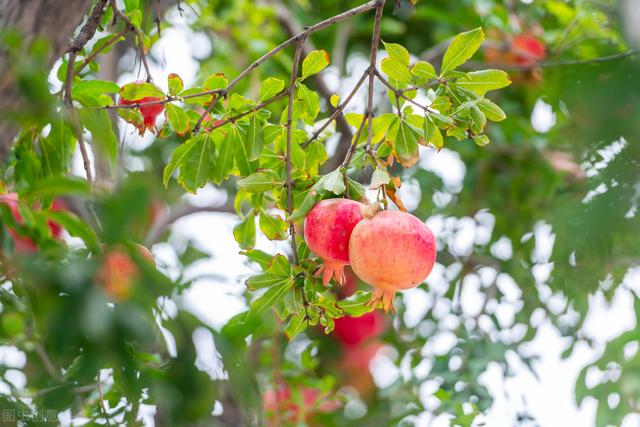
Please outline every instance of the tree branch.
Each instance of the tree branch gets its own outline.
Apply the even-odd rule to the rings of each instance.
[[[372,37],[370,59],[370,63],[366,73],[369,79],[368,86],[368,95],[367,108],[359,128],[348,150],[342,165],[345,184],[348,191],[348,168],[352,159],[358,144],[359,139],[364,127],[365,122],[368,122],[367,148],[371,146],[373,123],[373,109],[374,87],[376,71],[377,56],[381,32],[381,24],[385,0],[379,0],[376,4],[376,9],[373,34]]]
[[[69,44],[67,51],[70,52],[77,52],[81,51],[88,41],[92,39],[95,34],[97,28],[104,13],[105,7],[107,3],[107,0],[98,0],[87,20],[87,21],[78,34]]]
[[[69,114],[72,125],[74,129],[83,161],[83,165],[85,172],[91,191],[93,190],[93,180],[90,162],[86,148],[81,125],[80,125],[77,113],[73,105],[72,94],[72,86],[74,70],[74,65],[77,52],[74,50],[70,50],[68,57],[68,65],[65,85],[64,102]]]
[[[195,206],[187,203],[170,210],[166,210],[151,227],[146,236],[145,241],[146,246],[150,246],[158,242],[163,233],[178,220],[182,218],[193,214],[206,212],[213,213],[236,213],[232,201],[231,201],[219,206],[203,206],[205,207]]]
[[[287,133],[285,166],[286,170],[287,206],[288,217],[292,215],[293,209],[293,196],[292,165],[291,157],[292,149],[292,127],[293,103],[295,84],[297,78],[299,65],[306,36],[302,36],[297,43],[296,50],[294,56],[292,69],[288,92],[288,103],[286,129]],[[292,257],[294,264],[298,264],[298,260],[297,249],[295,239],[295,226],[292,221],[289,225],[289,230],[291,243]]]
[[[136,35],[137,41],[137,46],[139,54],[147,76],[146,81],[151,83],[152,79],[144,48],[143,35],[139,28],[134,25],[128,17],[128,16],[118,9],[116,2],[116,0],[109,0],[113,11],[115,16],[123,21],[129,29],[131,31]]]
[[[338,117],[342,117],[342,119],[346,121],[344,118],[343,112],[346,107],[350,102],[366,79],[367,73],[365,72],[344,101],[336,108],[331,116],[327,120],[319,129],[315,131],[311,138],[306,141],[301,147],[305,148],[312,142],[317,139],[322,132],[328,127],[330,123]],[[349,136],[351,136],[351,131],[349,131]]]
[[[298,40],[332,25],[375,8],[380,0],[371,0],[366,3],[313,25],[300,33],[290,38],[281,44],[265,54],[240,73],[221,93],[219,97],[210,104],[200,117],[194,129],[197,133],[205,116],[210,113],[220,99],[224,97],[245,77],[262,64],[279,52],[289,46],[297,42]]]

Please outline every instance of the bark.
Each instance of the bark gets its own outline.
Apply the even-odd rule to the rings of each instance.
[[[48,58],[50,66],[64,53],[74,31],[79,25],[92,4],[92,0],[0,0],[0,33],[6,30],[13,29],[18,31],[24,36],[24,47],[39,37],[46,40],[50,43]],[[6,111],[19,109],[22,102],[21,96],[15,85],[11,75],[6,53],[0,48],[0,120]],[[18,130],[11,123],[0,121],[0,162],[4,159]]]

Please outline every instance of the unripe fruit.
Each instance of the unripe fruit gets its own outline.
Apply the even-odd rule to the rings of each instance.
[[[126,300],[130,296],[132,285],[140,278],[140,272],[138,267],[131,258],[126,250],[118,248],[110,248],[105,251],[102,263],[98,272],[97,280],[107,295],[119,302]],[[144,246],[136,244],[140,257],[151,264],[156,265],[152,253]]]
[[[136,125],[141,136],[148,130],[154,132],[156,129],[155,125],[157,116],[159,116],[164,110],[164,104],[160,103],[156,103],[158,104],[144,105],[137,108],[143,116],[143,125]],[[143,97],[136,99],[120,99],[119,105],[128,105],[139,104],[158,101],[161,101],[165,98],[159,97]],[[144,82],[135,82],[139,84]]]
[[[383,211],[359,222],[354,228],[350,239],[349,250],[351,265],[355,273],[361,280],[375,288],[371,303],[376,305],[381,300],[385,311],[393,308],[393,298],[396,291],[414,288],[424,281],[431,271],[435,262],[436,252],[436,240],[430,229],[421,221],[411,214],[399,211]]]
[[[367,207],[363,204],[349,199],[329,199],[318,202],[306,217],[304,223],[304,237],[309,248],[323,260],[324,264],[315,274],[323,273],[323,284],[327,285],[332,276],[341,285],[345,283],[344,266],[350,263],[349,250],[349,240],[352,231],[358,222],[362,220],[364,211]]]

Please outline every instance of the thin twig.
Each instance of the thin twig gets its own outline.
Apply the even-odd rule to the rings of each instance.
[[[88,55],[78,67],[76,71],[75,70],[76,74],[80,73],[97,55],[103,51],[117,42],[122,37],[129,31],[126,28],[125,29],[114,35],[111,39],[101,46],[93,51],[90,55]]]
[[[506,71],[528,71],[540,68],[550,68],[564,66],[585,65],[595,63],[600,63],[623,58],[639,55],[640,53],[640,49],[637,49],[615,54],[582,60],[567,60],[549,61],[533,62],[529,64],[518,65],[514,64],[507,64],[493,63],[489,64],[482,62],[470,61],[466,64],[472,68],[484,67],[488,66]]]
[[[83,161],[83,165],[91,192],[93,189],[93,180],[90,161],[86,148],[81,125],[80,125],[77,113],[73,105],[72,94],[72,86],[75,60],[77,53],[75,50],[70,50],[68,57],[68,63],[67,74],[65,84],[64,102],[69,114],[72,125],[74,129]]]
[[[285,89],[274,96],[258,104],[254,107],[235,116],[230,117],[226,119],[221,120],[211,127],[206,129],[208,131],[215,129],[224,125],[228,123],[232,123],[248,115],[264,108],[265,107],[282,98],[288,94],[290,90]]]
[[[96,380],[97,388],[99,396],[100,402],[100,406],[107,426],[111,426],[108,414],[106,408],[104,404],[104,400],[100,379],[100,373],[98,373]]]
[[[365,72],[349,94],[341,104],[336,108],[334,112],[321,127],[314,132],[310,139],[301,145],[303,149],[307,147],[310,143],[317,139],[322,132],[328,127],[330,123],[338,117],[344,110],[358,91],[361,86],[364,82],[368,74]]]
[[[34,344],[34,349],[36,353],[42,362],[45,368],[51,377],[58,381],[60,381],[62,378],[59,372],[58,372],[49,358],[46,352],[39,342]]]
[[[287,133],[285,166],[286,170],[287,206],[287,212],[290,217],[293,210],[293,192],[292,169],[292,161],[291,157],[292,149],[292,132],[293,102],[294,96],[295,84],[297,77],[299,64],[302,53],[303,46],[306,36],[302,36],[297,42],[296,50],[294,56],[291,75],[288,92],[288,103],[286,129]],[[289,228],[291,243],[292,257],[294,264],[298,265],[298,260],[297,249],[295,239],[295,225],[291,221]]]
[[[136,35],[137,41],[137,46],[139,54],[147,76],[146,81],[151,83],[152,79],[144,48],[144,40],[143,35],[140,29],[134,25],[127,15],[118,9],[116,2],[116,0],[109,0],[114,13],[114,16],[122,20],[130,30]]]
[[[376,76],[387,88],[393,92],[396,97],[402,98],[412,104],[420,108],[426,112],[435,113],[435,111],[429,107],[421,104],[412,99],[407,96],[399,89],[393,86],[379,71],[375,70],[374,72]]]
[[[355,152],[366,121],[368,125],[367,147],[371,146],[373,123],[373,108],[374,88],[377,58],[378,49],[380,41],[381,28],[381,24],[385,2],[385,0],[380,0],[376,2],[374,27],[371,44],[370,63],[365,73],[369,77],[368,88],[368,94],[367,109],[359,128],[349,148],[342,164],[344,181],[346,189],[345,195],[348,197],[348,168]]]
[[[158,36],[161,36],[161,17],[160,19],[161,13],[161,2],[160,0],[156,0],[156,14],[154,20],[156,24]]]
[[[179,219],[189,215],[206,212],[227,213],[236,213],[233,204],[233,200],[219,206],[196,206],[189,204],[185,204],[177,207],[171,210],[167,210],[160,215],[150,228],[145,239],[145,244],[149,247],[158,242],[159,239],[168,228]]]
[[[201,115],[194,129],[197,133],[204,119],[212,110],[220,99],[224,97],[246,76],[263,63],[285,48],[295,43],[301,38],[305,38],[309,35],[342,21],[370,10],[376,8],[380,0],[371,0],[366,3],[320,22],[309,27],[300,33],[290,38],[261,57],[244,70],[232,81],[228,85],[222,92],[220,97],[213,101]]]

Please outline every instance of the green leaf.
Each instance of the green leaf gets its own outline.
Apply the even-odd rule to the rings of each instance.
[[[266,172],[256,172],[238,181],[238,186],[243,190],[249,193],[262,193],[272,189],[278,184],[277,177],[274,173]]]
[[[309,53],[303,61],[302,66],[302,74],[301,78],[303,80],[310,76],[318,73],[324,69],[325,67],[329,65],[329,56],[326,50],[316,50]]]
[[[394,149],[396,157],[403,167],[407,168],[413,166],[417,161],[419,157],[419,149],[418,138],[416,133],[411,126],[404,121],[400,121],[397,134],[394,144]]]
[[[298,335],[305,330],[307,326],[307,322],[303,315],[296,314],[291,317],[285,329],[285,334],[288,340],[291,341]]]
[[[173,73],[172,73],[168,75],[168,84],[169,92],[171,96],[175,96],[179,93],[183,91],[184,85],[182,78],[177,74]]]
[[[335,94],[330,97],[330,105],[335,108],[337,108],[339,104],[340,100],[340,96],[336,94]]]
[[[246,134],[246,139],[251,146],[250,155],[250,159],[251,161],[259,159],[263,149],[265,137],[264,136],[264,129],[261,123],[258,118],[257,114],[252,114],[250,118],[249,123]]]
[[[250,159],[252,155],[253,145],[253,140],[249,140],[247,133],[242,129],[237,126],[232,127],[232,132],[235,132],[237,136],[235,152],[235,157],[236,165],[241,175],[246,176],[250,175],[255,169],[252,165]]]
[[[61,226],[72,236],[82,239],[88,249],[95,251],[99,249],[100,243],[98,238],[94,231],[86,224],[87,223],[72,213],[67,211],[47,211],[46,214],[51,220]]]
[[[269,273],[263,273],[252,276],[246,282],[247,287],[251,290],[255,290],[284,284],[291,279],[288,277],[284,278],[280,276]]]
[[[205,106],[212,102],[215,98],[217,96],[213,94],[201,95],[197,95],[206,90],[203,88],[198,87],[194,88],[187,89],[179,93],[179,96],[183,98],[185,103],[197,105]]]
[[[459,66],[463,64],[472,57],[474,53],[478,50],[484,38],[484,33],[481,27],[476,29],[466,32],[460,34],[455,37],[445,52],[443,59],[441,71],[441,76],[444,76],[451,71],[455,70]]]
[[[39,181],[24,194],[29,198],[35,199],[54,198],[58,196],[67,194],[84,195],[90,195],[90,190],[87,181],[81,178],[72,176],[54,176]]]
[[[485,135],[483,134],[481,135],[473,135],[472,138],[473,140],[476,144],[477,145],[481,147],[488,145],[490,142],[489,138]]]
[[[239,246],[243,249],[251,249],[255,244],[256,239],[255,216],[255,212],[252,210],[246,217],[246,218],[235,226],[233,230],[234,239],[238,242]]]
[[[272,307],[281,300],[288,291],[293,287],[293,280],[289,280],[281,285],[273,286],[266,292],[252,303],[250,311],[250,317],[258,317],[266,310]]]
[[[315,92],[308,89],[305,85],[301,83],[298,88],[298,99],[302,100],[304,105],[305,111],[310,120],[315,120],[319,112],[320,108],[319,95]]]
[[[411,73],[419,79],[421,83],[425,83],[430,80],[437,78],[436,72],[433,66],[429,62],[423,61],[417,61],[411,69]]]
[[[165,96],[161,89],[151,83],[143,82],[133,82],[125,85],[120,88],[120,95],[121,99],[132,101],[136,101],[146,97],[165,98]]]
[[[280,254],[276,254],[271,260],[267,269],[268,272],[278,275],[282,277],[290,277],[292,273],[292,268],[286,256]]]
[[[390,176],[388,172],[382,169],[376,168],[372,175],[370,189],[377,189],[386,184],[389,184],[390,180]]]
[[[394,43],[387,43],[383,41],[385,48],[389,57],[393,59],[406,66],[408,66],[410,62],[410,55],[407,49],[402,46],[402,45]]]
[[[459,86],[470,90],[479,95],[483,95],[488,91],[503,88],[511,84],[511,81],[508,74],[504,71],[491,69],[466,73],[465,78],[458,79],[455,84]]]
[[[209,134],[200,134],[188,140],[174,150],[170,159],[163,172],[163,182],[166,187],[171,176],[178,167],[180,168],[179,181],[182,186],[188,191],[194,193],[200,188],[204,186],[213,172],[214,164],[212,157],[214,149],[213,140]]]
[[[74,98],[81,96],[95,96],[108,93],[118,93],[120,89],[118,85],[114,82],[110,81],[96,80],[82,80],[75,83],[72,88],[72,94]]]
[[[470,111],[469,117],[471,120],[471,130],[475,133],[481,133],[486,125],[487,120],[485,116],[475,104]]]
[[[502,121],[506,119],[506,115],[502,109],[497,105],[491,101],[487,99],[483,99],[479,102],[478,107],[485,115],[487,119],[496,122]]]
[[[106,156],[110,161],[112,168],[116,165],[118,154],[118,140],[114,132],[111,120],[109,115],[106,110],[88,109],[80,109],[78,112],[81,124],[92,133],[91,141],[92,145],[100,155]],[[96,107],[101,106],[95,98],[85,97],[77,97],[82,104],[89,107]]]
[[[288,224],[278,215],[271,215],[265,212],[261,212],[259,220],[259,225],[261,230],[269,240],[286,240],[288,236]]]
[[[444,146],[444,142],[442,134],[438,128],[431,120],[428,116],[425,116],[424,125],[425,143],[429,143],[433,145],[436,149],[440,150]]]
[[[281,92],[284,89],[285,83],[282,79],[271,77],[264,80],[261,84],[260,88],[259,97],[260,101],[263,101],[267,100]]]
[[[382,60],[381,65],[381,69],[390,79],[402,84],[407,84],[411,83],[412,79],[412,75],[409,70],[408,66],[390,57],[387,57]]]
[[[322,197],[320,193],[314,189],[310,189],[307,194],[303,200],[300,206],[288,219],[289,222],[297,222],[305,218],[306,216],[315,205],[318,200]]]
[[[165,105],[165,115],[171,126],[175,132],[179,137],[183,137],[190,132],[190,122],[189,117],[185,111],[181,108],[173,104],[169,103]]]
[[[216,162],[215,169],[212,176],[213,181],[220,184],[231,172],[233,168],[236,146],[240,144],[240,138],[237,131],[234,127],[230,128],[226,128],[227,132],[225,139],[222,142],[221,146],[218,151],[218,155]]]
[[[204,84],[204,88],[207,90],[218,90],[225,89],[228,85],[228,80],[225,75],[221,73],[217,73],[207,78]]]
[[[450,110],[452,106],[452,104],[450,98],[446,96],[440,96],[435,98],[432,102],[429,107],[434,109],[443,114],[447,114]]]
[[[371,297],[371,292],[367,291],[356,291],[354,294],[345,299],[341,300],[337,302],[337,306],[342,309],[345,314],[350,316],[357,317],[361,316],[375,309],[373,307],[367,304]]]
[[[241,252],[250,259],[250,260],[258,264],[263,269],[267,269],[272,259],[272,256],[265,252],[257,249],[254,249]]]
[[[317,188],[326,190],[336,195],[342,195],[346,189],[343,174],[339,167],[337,169],[333,171],[326,175],[322,176],[316,185]]]
[[[144,126],[144,118],[142,114],[139,109],[118,109],[117,114],[127,122],[133,125],[138,128]]]

